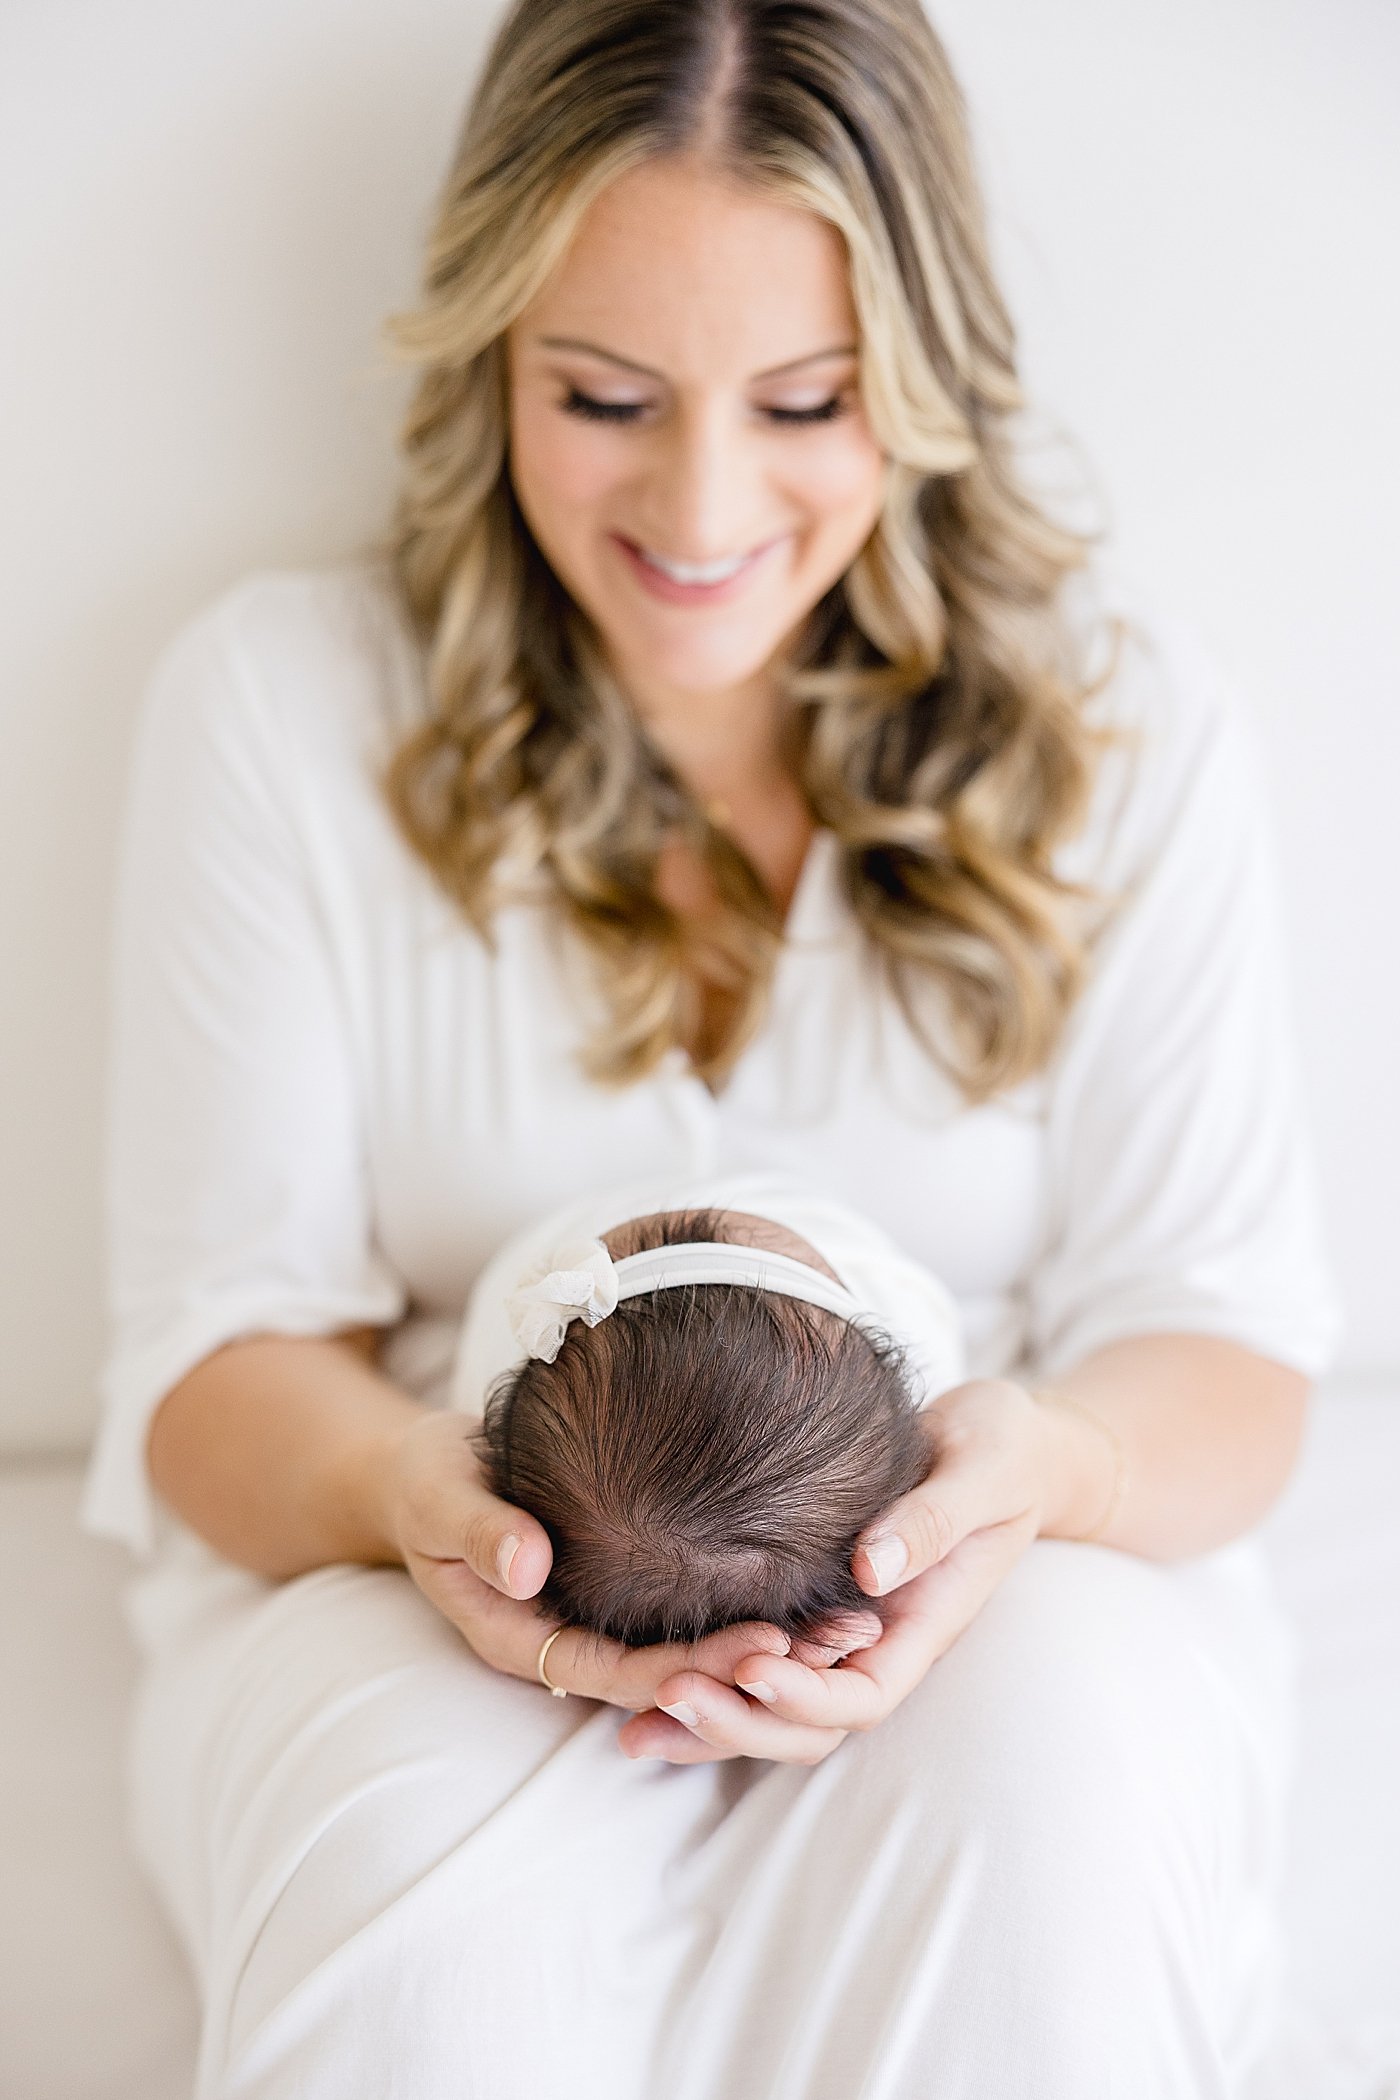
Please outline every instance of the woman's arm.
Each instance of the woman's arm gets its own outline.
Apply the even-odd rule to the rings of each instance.
[[[1163,1561],[1192,1556],[1228,1543],[1253,1528],[1281,1492],[1297,1456],[1310,1382],[1304,1375],[1225,1339],[1179,1332],[1126,1338],[1097,1350],[1048,1388],[1031,1388],[1006,1379],[973,1379],[941,1396],[928,1410],[939,1456],[925,1479],[881,1516],[857,1549],[852,1568],[867,1594],[885,1594],[951,1558],[963,1540],[1086,1539]],[[1055,1392],[1069,1396],[1073,1409],[1055,1403]]]
[[[1042,1536],[1079,1537],[1095,1528],[1112,1498],[1118,1469],[1111,1438],[1116,1437],[1123,1453],[1123,1487],[1111,1520],[1097,1535],[1099,1541],[1152,1559],[1169,1560],[1208,1551],[1253,1528],[1280,1495],[1298,1456],[1311,1382],[1307,1375],[1227,1340],[1191,1333],[1141,1335],[1104,1346],[1056,1380],[1052,1391],[1062,1392],[1104,1423],[1112,1436],[1104,1436],[1076,1410],[1049,1405],[1052,1478]]]
[[[373,1367],[379,1332],[366,1326],[329,1337],[250,1336],[213,1351],[166,1395],[153,1418],[147,1447],[150,1478],[169,1507],[226,1558],[267,1577],[281,1580],[336,1561],[387,1563],[404,1558],[389,1536],[381,1493],[392,1451],[406,1430],[427,1410]]]
[[[1028,1387],[1006,1379],[973,1379],[941,1396],[928,1410],[940,1449],[927,1477],[871,1526],[853,1558],[853,1571],[867,1594],[882,1595],[951,1560],[962,1543],[981,1537],[990,1549],[1042,1536],[1104,1543],[1153,1560],[1185,1558],[1227,1544],[1253,1527],[1281,1493],[1297,1456],[1310,1382],[1303,1374],[1226,1339],[1183,1333],[1128,1337],[1095,1351],[1049,1387]],[[1055,1393],[1067,1395],[1074,1407],[1057,1404]]]

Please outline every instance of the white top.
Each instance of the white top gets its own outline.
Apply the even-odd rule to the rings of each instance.
[[[1334,1360],[1342,1315],[1319,1241],[1311,1157],[1302,1123],[1272,841],[1251,727],[1192,642],[1159,622],[1092,708],[1139,726],[1140,754],[1119,747],[1101,764],[1089,823],[1056,857],[1061,874],[1132,888],[1049,1068],[994,1102],[970,1110],[922,1051],[879,979],[840,889],[836,836],[818,830],[800,875],[765,1025],[716,1099],[676,1050],[648,1080],[614,1091],[587,1080],[574,1056],[595,993],[584,954],[537,901],[502,910],[493,955],[400,840],[369,773],[423,708],[420,661],[374,567],[254,575],[182,629],[157,665],[138,724],[119,873],[109,1107],[108,1230],[110,1333],[102,1374],[104,1415],[83,1504],[87,1527],[149,1551],[170,1521],[153,1500],[143,1463],[145,1428],[162,1394],[218,1345],[256,1330],[304,1335],[401,1321],[383,1361],[408,1388],[441,1399],[470,1283],[505,1237],[552,1207],[627,1177],[792,1171],[865,1213],[954,1292],[973,1374],[1054,1377],[1101,1344],[1151,1330],[1222,1335],[1316,1376]]]
[[[788,1226],[826,1258],[851,1302],[905,1350],[919,1406],[968,1376],[957,1302],[943,1282],[908,1255],[872,1221],[795,1175],[751,1172],[696,1177],[654,1177],[591,1193],[554,1211],[505,1242],[473,1283],[449,1385],[448,1404],[466,1413],[480,1415],[493,1380],[526,1358],[509,1321],[507,1297],[524,1278],[539,1274],[552,1248],[599,1236],[627,1220],[662,1211],[701,1207],[745,1212]],[[815,1291],[832,1288],[821,1271],[805,1267]]]

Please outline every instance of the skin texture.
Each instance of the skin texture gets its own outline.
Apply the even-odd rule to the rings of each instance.
[[[791,361],[857,341],[840,240],[824,223],[735,189],[694,162],[635,169],[596,201],[568,255],[510,335],[511,470],[522,509],[547,559],[592,618],[648,732],[700,796],[725,802],[729,827],[786,911],[813,824],[784,760],[770,667],[807,610],[852,560],[878,515],[883,463],[854,393],[855,359],[832,358],[763,378]],[[696,1644],[631,1650],[569,1628],[549,1651],[552,1682],[628,1711],[617,1738],[624,1754],[690,1762],[741,1755],[814,1764],[854,1730],[877,1726],[944,1653],[1036,1536],[1078,1537],[1099,1523],[1117,1472],[1110,1437],[1080,1414],[1038,1400],[1011,1379],[976,1379],[935,1401],[946,1456],[923,1484],[872,1527],[851,1563],[863,1590],[891,1597],[890,1624],[857,1615],[823,1642],[793,1646],[772,1626],[733,1627]],[[400,1564],[485,1661],[528,1680],[552,1621],[532,1603],[549,1570],[550,1544],[540,1525],[484,1490],[459,1420],[422,1407],[378,1371],[373,1329],[324,1338],[246,1337],[212,1354],[167,1395],[153,1421],[148,1464],[158,1493],[224,1556],[276,1579],[340,1560]],[[1128,1485],[1102,1543],[1162,1560],[1208,1551],[1254,1526],[1280,1493],[1295,1460],[1309,1386],[1303,1375],[1224,1339],[1151,1333],[1100,1350],[1057,1380],[1122,1443]],[[780,541],[761,572],[726,607],[665,606],[638,586],[612,541],[618,532],[675,559],[704,560]],[[678,853],[661,868],[661,887],[680,910],[705,910],[705,879]],[[565,407],[570,389],[637,408],[628,422],[590,422]],[[589,340],[630,361],[629,367],[541,343],[543,335]],[[774,411],[844,403],[828,422],[783,424]],[[882,1575],[866,1547],[891,1540]]]

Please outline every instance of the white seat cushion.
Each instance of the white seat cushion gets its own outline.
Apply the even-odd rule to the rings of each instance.
[[[75,1529],[81,1467],[71,1464],[15,1464],[0,1471],[0,1681],[6,1688],[6,1720],[0,1735],[0,1964],[6,2004],[0,2027],[0,2094],[41,2100],[190,2100],[197,2024],[194,1995],[181,1952],[125,1845],[121,1764],[125,1710],[134,1665],[116,1594],[129,1562],[124,1550],[89,1538]]]

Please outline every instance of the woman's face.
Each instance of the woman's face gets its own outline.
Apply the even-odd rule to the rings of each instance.
[[[731,691],[761,672],[862,548],[880,513],[884,462],[858,396],[858,334],[842,238],[825,220],[736,186],[692,161],[654,160],[620,177],[593,203],[561,264],[508,333],[512,481],[524,516],[551,568],[598,628],[612,664],[635,699],[667,699]]]

